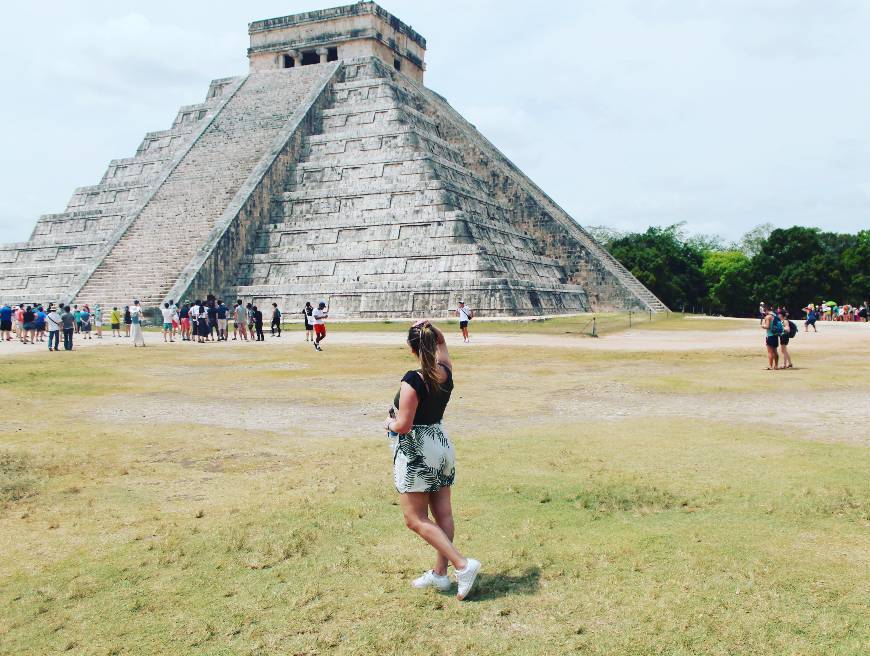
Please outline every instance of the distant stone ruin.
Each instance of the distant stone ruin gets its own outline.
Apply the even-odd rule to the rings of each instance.
[[[363,3],[250,23],[249,74],[212,81],[204,103],[182,107],[170,129],[147,134],[133,157],[113,160],[99,184],[76,189],[65,211],[40,217],[28,242],[0,245],[0,302],[63,301],[123,307],[135,298],[151,308],[168,299],[192,299],[208,293],[291,309],[310,301],[328,300],[333,317],[442,316],[462,298],[481,315],[535,315],[632,308],[662,312],[666,307],[439,95],[423,86],[426,42],[419,34],[372,2]]]

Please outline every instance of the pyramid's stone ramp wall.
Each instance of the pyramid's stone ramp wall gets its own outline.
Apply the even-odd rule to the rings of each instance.
[[[0,245],[0,302],[33,302],[68,301],[85,278],[105,256],[110,243],[121,234],[131,218],[171,168],[173,158],[186,151],[225,99],[224,95],[239,78],[225,78],[212,81],[205,102],[182,107],[170,130],[148,133],[138,148],[136,156],[112,161],[99,184],[76,189],[64,212],[44,215],[39,218],[28,242]]]
[[[517,226],[535,237],[545,251],[560,262],[568,274],[568,282],[579,285],[588,291],[596,309],[623,309],[627,307],[638,307],[659,312],[667,307],[601,246],[560,207],[438,94],[382,66],[385,73],[408,93],[410,103],[416,102],[418,110],[439,124],[442,138],[457,149],[466,163],[482,178],[486,180],[490,196],[511,209],[511,219]]]
[[[440,136],[437,122],[409,105],[405,94],[385,75],[375,59],[346,64],[344,81],[333,86],[332,106],[322,112],[322,133],[306,139],[306,157],[288,170],[286,192],[276,199],[272,221],[259,232],[256,250],[244,259],[237,293],[263,305],[273,301],[286,308],[321,298],[329,298],[333,314],[348,316],[401,316],[420,311],[443,313],[464,295],[480,311],[496,314],[523,314],[588,310],[588,301],[582,288],[564,285],[565,274],[559,262],[541,253],[535,239],[509,224],[509,210],[491,198],[486,181],[465,167],[461,154]]]
[[[238,272],[242,258],[252,250],[259,231],[268,223],[274,195],[280,193],[286,182],[287,172],[301,157],[306,137],[319,130],[322,112],[330,97],[332,87],[341,70],[340,62],[312,67],[314,72],[308,93],[278,131],[270,146],[249,173],[231,201],[218,219],[204,243],[181,273],[177,282],[166,296],[172,299],[183,299],[206,296],[210,292],[230,297],[238,283]]]
[[[113,242],[107,254],[88,276],[76,297],[78,302],[120,305],[137,298],[146,306],[157,306],[176,285],[189,266],[213,240],[213,231],[260,160],[269,153],[276,139],[303,103],[334,69],[334,65],[271,71],[252,74],[233,85],[223,103],[189,148],[183,151],[154,191]],[[172,150],[175,137],[180,128],[176,126],[170,130],[149,135],[138,154]],[[188,287],[197,273],[188,270]]]

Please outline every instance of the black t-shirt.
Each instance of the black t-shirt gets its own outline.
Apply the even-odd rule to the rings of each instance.
[[[24,314],[23,315],[23,319],[24,323],[31,323],[35,321],[35,313],[31,310],[25,310]]]
[[[213,306],[209,306],[207,309],[207,315],[209,320],[213,322],[216,320],[217,316],[217,309]]]
[[[189,307],[186,305],[184,305],[180,308],[179,313],[179,318],[182,319],[188,319],[189,317]]]
[[[403,376],[402,381],[409,384],[415,391],[418,397],[418,406],[413,421],[413,425],[426,425],[439,423],[442,419],[454,386],[451,369],[442,364],[447,374],[447,379],[441,385],[439,390],[430,395],[425,382],[417,371],[413,370],[409,371]],[[394,398],[394,405],[398,410],[400,399],[400,391]]]
[[[215,311],[218,319],[227,319],[227,314],[228,308],[222,304],[217,307]]]

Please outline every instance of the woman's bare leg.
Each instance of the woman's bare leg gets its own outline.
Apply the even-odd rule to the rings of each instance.
[[[454,539],[455,527],[452,511],[451,498],[451,487],[444,487],[437,492],[429,494],[429,507],[436,524],[439,526],[451,542]],[[440,553],[438,553],[434,570],[435,574],[444,575],[447,573],[448,560]]]
[[[455,547],[442,529],[435,523],[431,521],[428,515],[429,494],[417,492],[399,494],[400,504],[407,527],[416,533],[434,548],[448,561],[453,564],[456,569],[462,569],[467,565],[466,560]]]

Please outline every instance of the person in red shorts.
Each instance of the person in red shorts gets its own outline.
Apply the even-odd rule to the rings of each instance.
[[[325,319],[328,318],[328,309],[326,303],[322,301],[318,304],[318,308],[313,311],[312,316],[315,335],[314,346],[316,350],[321,351],[320,343],[326,336],[326,332]]]

